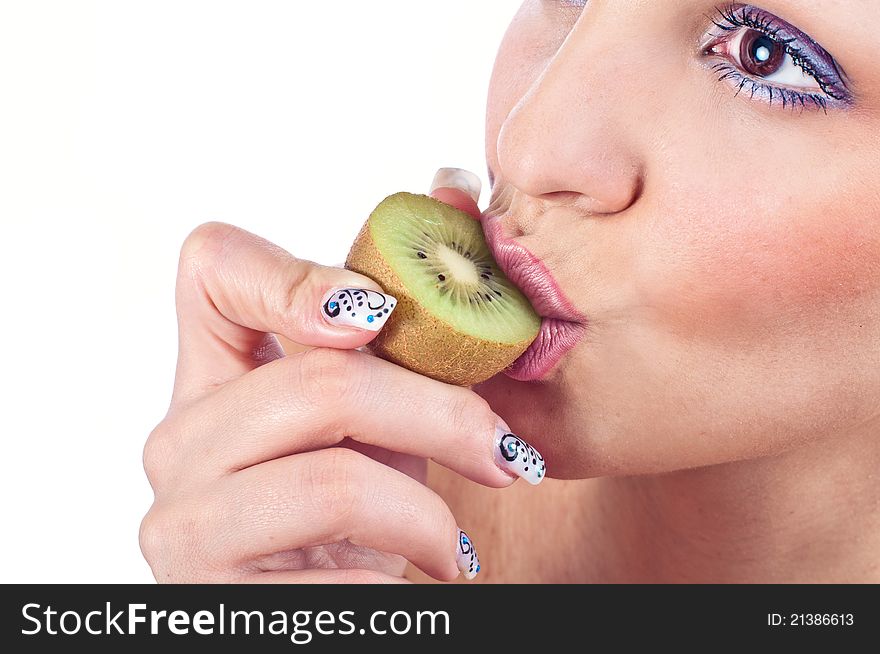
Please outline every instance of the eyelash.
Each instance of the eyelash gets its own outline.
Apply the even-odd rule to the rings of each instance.
[[[797,45],[799,39],[795,37],[785,38],[781,37],[782,26],[777,24],[778,19],[753,7],[734,5],[729,5],[722,8],[716,8],[718,17],[712,20],[713,24],[724,32],[735,32],[740,29],[745,28],[760,32],[784,48],[786,53],[798,67],[815,80],[823,94],[783,87],[757,79],[745,73],[728,61],[715,64],[712,69],[721,74],[718,81],[730,80],[737,90],[736,96],[748,89],[750,99],[760,96],[766,98],[771,106],[775,97],[780,99],[784,108],[789,104],[793,110],[799,103],[803,110],[810,103],[827,114],[828,98],[844,103],[851,99],[842,89],[842,75],[832,57],[814,42],[812,47],[819,48],[831,62],[838,78],[829,81],[829,76],[819,73],[815,64],[811,62],[810,55]]]
[[[730,79],[737,89],[734,97],[738,96],[748,87],[748,99],[754,99],[756,95],[767,97],[771,107],[775,96],[782,101],[783,109],[790,105],[792,111],[800,103],[801,109],[805,108],[808,102],[823,110],[827,115],[827,99],[820,94],[801,91],[797,91],[758,81],[743,73],[731,64],[727,63],[718,63],[711,68],[717,72],[722,73],[718,80],[722,81]]]
[[[744,28],[758,31],[782,46],[795,65],[815,80],[822,93],[797,90],[773,84],[751,76],[738,68],[729,60],[712,65],[712,69],[720,74],[719,81],[729,80],[736,87],[736,97],[745,90],[750,98],[763,97],[772,106],[774,99],[780,100],[784,108],[790,105],[793,111],[799,104],[803,111],[809,103],[827,114],[829,100],[842,105],[850,105],[854,99],[844,83],[845,76],[833,58],[813,40],[769,13],[754,7],[738,4],[730,4],[716,8],[717,17],[711,20],[723,33],[734,32]],[[589,0],[556,0],[563,6],[583,8]],[[816,49],[827,63],[823,66],[813,63],[809,49]],[[781,31],[793,34],[789,39],[779,35]],[[821,67],[828,70],[828,74],[820,72]],[[708,57],[712,52],[704,52]]]

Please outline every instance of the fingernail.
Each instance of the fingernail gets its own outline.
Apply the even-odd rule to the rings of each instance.
[[[432,183],[429,194],[440,188],[454,188],[462,191],[466,193],[477,203],[479,203],[482,187],[482,183],[479,177],[473,173],[459,168],[441,168],[437,172]]]
[[[474,579],[481,569],[478,556],[471,540],[465,532],[459,529],[457,553],[457,564],[459,569],[466,579],[470,580]]]
[[[543,457],[530,445],[512,433],[503,425],[496,426],[495,455],[496,464],[503,470],[508,473],[522,478],[532,485],[538,485],[545,478],[546,468]]]
[[[333,326],[352,327],[369,331],[377,332],[384,326],[397,304],[397,299],[392,296],[366,289],[347,288],[331,290],[323,299],[321,313],[325,320]]]

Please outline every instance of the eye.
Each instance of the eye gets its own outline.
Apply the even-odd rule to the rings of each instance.
[[[719,80],[727,81],[735,86],[737,96],[745,90],[749,97],[762,99],[785,106],[805,108],[808,103],[825,110],[830,103],[845,105],[852,104],[853,98],[843,73],[833,57],[808,35],[770,13],[747,5],[731,5],[718,11],[719,18],[712,21],[718,31],[708,33],[709,41],[703,45],[704,54],[722,60],[713,69],[721,73]]]
[[[736,63],[749,74],[767,81],[792,87],[808,89],[817,92],[822,90],[815,78],[806,73],[804,69],[796,64],[792,56],[786,52],[785,45],[775,41],[767,35],[752,29],[742,29],[730,44],[729,52]]]
[[[823,92],[817,80],[796,63],[791,54],[788,53],[784,44],[757,30],[749,28],[739,29],[739,32],[723,46],[731,60],[748,74],[776,84],[817,92]]]

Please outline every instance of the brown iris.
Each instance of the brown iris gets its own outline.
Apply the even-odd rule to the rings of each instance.
[[[755,76],[764,77],[771,75],[779,70],[783,64],[786,53],[784,46],[775,41],[765,34],[756,30],[748,30],[742,37],[740,48],[740,60],[743,67],[747,72]]]

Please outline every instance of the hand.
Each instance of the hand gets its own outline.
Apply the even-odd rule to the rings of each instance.
[[[332,310],[334,301],[352,297],[338,292],[357,288],[392,312],[397,302],[367,277],[297,259],[262,239],[228,225],[208,224],[194,230],[182,248],[177,286],[180,349],[172,402],[167,416],[150,435],[144,451],[144,466],[155,493],[155,501],[141,524],[141,548],[159,582],[400,582],[407,560],[438,580],[451,581],[461,572],[471,578],[480,567],[475,552],[442,499],[424,485],[425,463],[429,458],[478,483],[498,488],[513,484],[528,446],[515,438],[483,399],[468,389],[442,384],[357,350],[375,336],[382,320],[368,323],[360,309],[352,305],[353,315]],[[475,213],[476,203],[461,194],[444,188],[435,195]],[[285,357],[274,334],[316,349]],[[515,443],[517,458],[512,464],[500,449]]]

